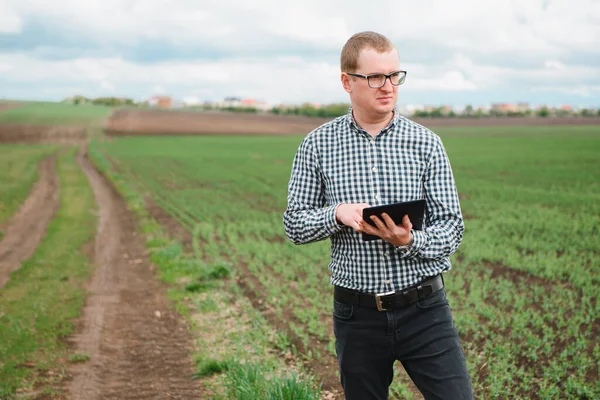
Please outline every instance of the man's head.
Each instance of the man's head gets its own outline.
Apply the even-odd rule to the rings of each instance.
[[[349,93],[353,107],[365,117],[370,119],[389,114],[395,106],[397,99],[397,87],[392,83],[403,83],[404,73],[395,74],[384,79],[380,74],[387,75],[400,71],[400,63],[398,54],[394,46],[389,39],[380,34],[368,31],[355,34],[347,41],[342,50],[341,57],[341,78],[344,89]],[[381,76],[368,79],[365,77],[377,74]],[[383,86],[377,87],[384,81]]]

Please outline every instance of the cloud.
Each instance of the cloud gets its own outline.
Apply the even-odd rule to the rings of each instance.
[[[20,32],[22,28],[22,21],[19,15],[13,10],[12,10],[8,4],[0,3],[0,34],[14,34]]]
[[[6,14],[40,22],[66,35],[75,33],[93,44],[127,48],[137,46],[145,42],[170,44],[182,48],[206,49],[208,53],[235,56],[242,52],[265,52],[272,48],[300,47],[300,51],[311,50],[317,52],[338,51],[352,33],[361,30],[377,30],[387,35],[401,47],[407,42],[430,46],[439,46],[458,52],[488,56],[513,54],[528,58],[543,56],[564,57],[579,51],[600,53],[596,41],[600,34],[600,2],[593,0],[578,0],[577,5],[568,0],[555,0],[550,2],[539,0],[508,1],[504,0],[488,0],[484,8],[479,0],[463,0],[451,2],[440,0],[425,0],[414,2],[381,1],[374,7],[366,7],[362,0],[335,0],[327,2],[320,0],[305,0],[300,4],[270,0],[256,0],[250,3],[242,0],[199,2],[192,0],[165,1],[161,0],[89,0],[85,2],[73,0],[57,0],[53,2],[38,0],[5,0]]]
[[[440,76],[432,79],[418,77],[411,83],[410,88],[411,91],[468,91],[476,90],[477,86],[474,82],[467,80],[462,72],[454,70],[452,71],[448,71],[442,72]]]
[[[556,86],[544,87],[536,88],[535,91],[550,93],[562,93],[570,95],[575,95],[585,97],[600,96],[600,85],[596,86],[589,86],[577,85],[579,86],[568,87]]]
[[[26,55],[0,55],[0,64],[5,71],[1,78],[13,83],[38,82],[39,85],[45,85],[47,81],[64,81],[70,84],[89,85],[90,96],[107,94],[107,89],[114,89],[114,93],[126,95],[133,87],[142,97],[158,94],[168,94],[180,96],[210,96],[215,100],[227,95],[256,97],[267,100],[292,102],[301,99],[313,101],[332,101],[340,98],[341,90],[338,67],[319,62],[308,62],[301,59],[286,58],[271,60],[232,59],[224,60],[172,61],[149,64],[139,64],[119,58],[111,58],[63,60],[52,61],[35,59]]]
[[[547,60],[544,65],[547,69],[551,69],[562,70],[566,67],[559,61],[555,60]]]
[[[63,97],[75,86],[91,93],[117,93],[141,96],[155,94],[154,86],[161,87],[165,93],[202,99],[238,95],[286,101],[345,101],[346,97],[339,85],[339,51],[351,33],[363,30],[376,30],[388,36],[398,46],[402,66],[410,72],[402,90],[412,93],[460,94],[493,93],[497,96],[509,90],[523,94],[543,92],[542,88],[555,88],[549,93],[582,96],[598,93],[591,88],[599,85],[600,45],[600,2],[596,0],[578,0],[577,4],[567,0],[488,0],[485,5],[475,0],[401,2],[390,0],[369,4],[356,0],[305,0],[300,4],[270,0],[243,1],[149,0],[56,0],[52,2],[37,0],[2,0],[0,12],[0,81],[17,91],[17,85],[27,89],[32,81],[60,92],[61,83],[65,90]]]

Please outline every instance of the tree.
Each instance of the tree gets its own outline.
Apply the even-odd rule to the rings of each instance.
[[[469,117],[473,116],[474,112],[473,106],[469,104],[465,108],[464,114],[468,117]]]
[[[549,116],[550,113],[547,107],[543,107],[537,111],[537,116],[542,117],[544,118]]]

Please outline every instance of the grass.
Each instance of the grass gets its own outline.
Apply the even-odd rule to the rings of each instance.
[[[293,374],[285,376],[280,376],[275,379],[269,376],[274,371],[266,371],[259,365],[248,363],[242,363],[238,362],[229,367],[229,372],[227,376],[226,385],[228,389],[228,399],[245,400],[265,399],[266,400],[315,400],[320,398],[320,391],[314,390],[311,383],[304,380]]]
[[[4,223],[10,216],[14,214],[30,192],[33,185],[39,178],[38,169],[39,161],[57,151],[58,146],[38,145],[2,145],[0,148],[0,224]]]
[[[69,359],[71,363],[83,363],[89,361],[90,357],[88,354],[78,353],[77,353],[70,356]]]
[[[144,193],[137,185],[125,180],[123,175],[113,169],[104,155],[93,146],[90,151],[91,159],[111,180],[126,199],[129,208],[136,213],[147,239],[147,245],[152,262],[159,267],[158,271],[162,280],[170,285],[169,296],[175,303],[179,312],[187,318],[196,336],[197,350],[193,357],[195,361],[195,379],[203,379],[203,386],[213,394],[215,399],[238,399],[247,398],[244,391],[238,393],[228,390],[230,380],[239,378],[245,367],[240,364],[244,359],[253,368],[262,372],[254,382],[246,382],[244,387],[263,398],[318,399],[317,386],[305,372],[300,360],[295,360],[291,357],[289,344],[281,345],[287,341],[284,333],[274,330],[241,292],[232,276],[233,271],[232,264],[221,256],[198,256],[199,247],[195,246],[195,253],[187,253],[182,244],[169,237],[167,232],[148,214],[143,201]],[[281,392],[286,397],[272,397]]]
[[[88,125],[92,123],[98,123],[108,116],[112,112],[112,107],[92,105],[74,105],[63,103],[41,102],[23,102],[20,106],[0,111],[0,123],[23,123],[37,125]]]
[[[46,236],[31,259],[24,263],[19,270],[12,273],[11,279],[0,292],[0,387],[0,398],[9,399],[32,390],[42,388],[49,397],[55,393],[52,388],[54,383],[63,377],[68,363],[64,361],[69,359],[69,350],[63,339],[73,333],[73,319],[78,317],[85,298],[83,286],[90,273],[90,265],[85,255],[81,251],[82,246],[92,240],[95,232],[95,218],[91,211],[95,206],[93,195],[86,179],[75,161],[75,148],[59,157],[57,169],[60,179],[60,208],[48,227]],[[83,361],[83,355],[72,355],[71,361]]]
[[[566,398],[594,398],[600,396],[597,359],[600,349],[595,336],[600,322],[598,306],[600,257],[597,246],[600,226],[600,127],[496,127],[484,128],[439,129],[452,163],[466,221],[465,239],[453,260],[453,270],[446,277],[448,295],[464,346],[477,397],[501,397],[509,393],[519,397]],[[330,283],[326,268],[330,250],[327,242],[295,247],[285,240],[281,218],[285,205],[292,158],[302,137],[212,137],[119,138],[110,143],[96,143],[96,150],[110,156],[119,168],[122,179],[143,195],[149,195],[194,235],[195,260],[224,260],[235,267],[244,264],[265,289],[260,298],[289,325],[301,341],[310,345],[317,339],[331,343],[332,334],[322,322],[331,315]],[[196,278],[193,272],[182,268],[177,276],[188,284]],[[313,352],[305,357],[318,362],[326,355]],[[407,393],[404,383],[394,383],[393,391]],[[197,286],[190,292],[204,294]]]

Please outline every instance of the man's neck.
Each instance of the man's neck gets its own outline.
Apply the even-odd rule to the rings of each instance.
[[[368,132],[371,136],[375,137],[386,127],[387,127],[394,116],[394,112],[392,110],[390,113],[381,115],[371,116],[362,115],[358,110],[353,109],[353,116],[356,123],[363,129]]]

